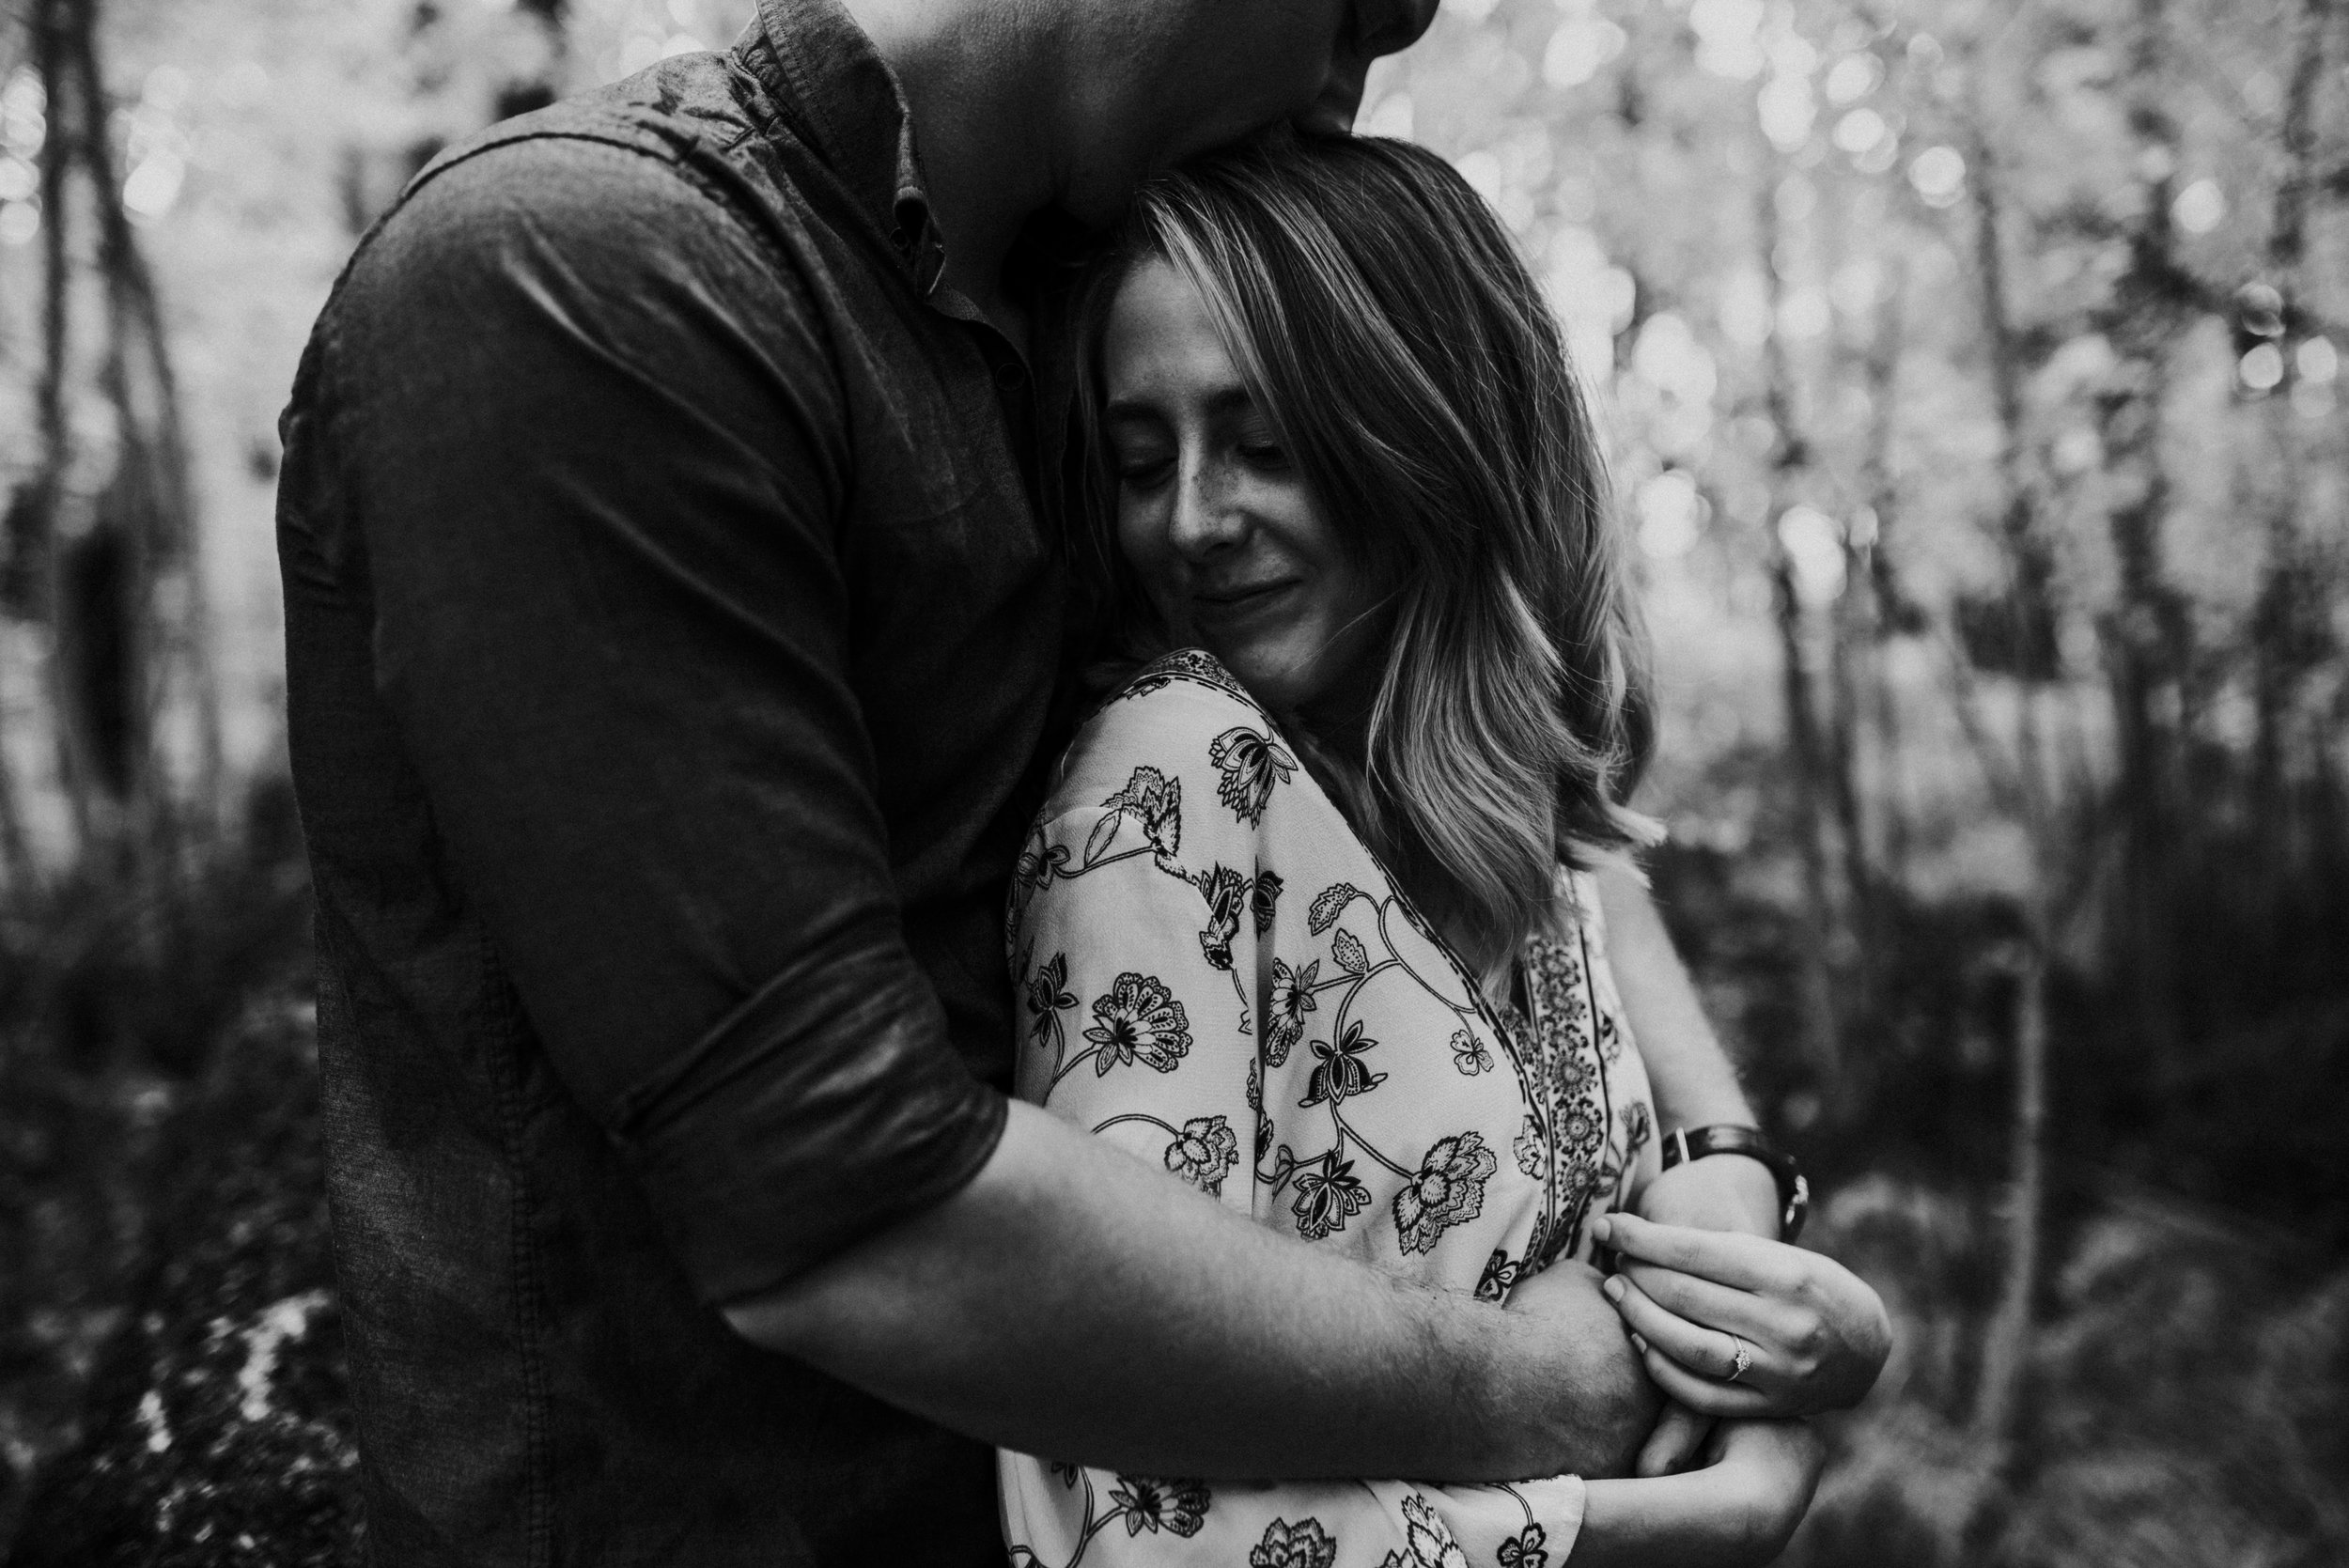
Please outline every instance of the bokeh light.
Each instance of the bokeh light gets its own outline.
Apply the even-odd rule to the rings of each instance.
[[[1793,567],[1797,595],[1805,604],[1814,606],[1829,604],[1843,593],[1846,576],[1846,559],[1841,527],[1822,510],[1804,503],[1790,506],[1780,518],[1776,534]]]
[[[2203,179],[2189,183],[2174,198],[2171,209],[2173,220],[2183,231],[2195,235],[2206,234],[2217,228],[2226,216],[2228,206],[2225,195],[2215,179]]]
[[[2256,393],[2266,393],[2280,384],[2285,375],[2285,363],[2281,350],[2274,342],[2263,342],[2252,347],[2240,357],[2237,367],[2237,379],[2247,390]]]
[[[1947,207],[1954,205],[1961,197],[1967,172],[1966,161],[1954,148],[1947,146],[1934,146],[1920,153],[1910,165],[1909,179],[1920,198],[1929,206]]]
[[[1688,12],[1689,25],[1698,38],[1696,61],[1703,70],[1735,80],[1748,80],[1760,73],[1766,58],[1758,36],[1766,12],[1763,0],[1693,0]]]
[[[2295,365],[2298,376],[2303,382],[2321,385],[2334,382],[2339,371],[2340,359],[2337,349],[2327,337],[2317,335],[2306,339],[2298,346],[2295,355]]]
[[[1640,486],[1635,500],[1639,519],[1638,540],[1643,553],[1657,561],[1673,560],[1685,555],[1697,543],[1709,507],[1701,493],[1694,476],[1682,468],[1667,468]]]

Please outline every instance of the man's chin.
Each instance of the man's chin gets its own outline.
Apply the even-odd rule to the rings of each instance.
[[[1283,125],[1316,133],[1344,133],[1351,129],[1353,107],[1318,102],[1299,113],[1276,115],[1264,121],[1241,127],[1227,126],[1199,133],[1190,140],[1163,148],[1137,169],[1123,172],[1123,177],[1106,175],[1097,181],[1081,181],[1062,192],[1056,209],[1081,230],[1097,235],[1116,226],[1131,205],[1134,194],[1150,177],[1174,167],[1194,157],[1244,143]]]
[[[1089,221],[1065,207],[1055,205],[1034,213],[1023,223],[1019,235],[1019,246],[1032,259],[1079,266],[1091,258],[1123,213],[1123,208],[1106,221]]]
[[[1064,196],[1059,203],[1032,216],[1026,225],[1029,241],[1048,249],[1075,248],[1098,240],[1116,227],[1132,206],[1132,190],[1112,196]]]

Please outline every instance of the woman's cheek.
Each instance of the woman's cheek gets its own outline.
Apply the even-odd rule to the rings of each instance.
[[[1146,509],[1128,502],[1121,505],[1117,533],[1120,551],[1146,597],[1171,632],[1177,629],[1176,613],[1182,601],[1182,589],[1171,552],[1164,546],[1164,530],[1153,529]]]

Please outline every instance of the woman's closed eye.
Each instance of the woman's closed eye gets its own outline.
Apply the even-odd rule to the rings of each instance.
[[[1128,489],[1149,489],[1162,483],[1172,474],[1174,466],[1172,453],[1163,451],[1118,453],[1113,462],[1119,484]]]
[[[1237,444],[1236,450],[1240,458],[1252,466],[1269,472],[1284,471],[1290,464],[1286,449],[1276,442],[1267,440],[1260,442],[1243,441]]]
[[[1165,420],[1151,411],[1128,406],[1109,410],[1106,433],[1111,465],[1122,488],[1147,489],[1163,481],[1173,472],[1178,446]]]
[[[1251,402],[1245,406],[1244,411],[1227,427],[1226,436],[1236,456],[1250,466],[1268,472],[1284,471],[1289,465],[1289,454],[1279,434]]]
[[[1112,468],[1122,487],[1146,489],[1164,480],[1173,471],[1177,454],[1175,443],[1156,422],[1134,418],[1118,419],[1111,431],[1110,455]]]

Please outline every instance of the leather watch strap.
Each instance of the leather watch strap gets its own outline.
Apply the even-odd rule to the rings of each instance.
[[[1680,1163],[1713,1155],[1734,1154],[1754,1158],[1770,1170],[1781,1200],[1781,1240],[1795,1241],[1807,1219],[1810,1198],[1807,1180],[1793,1157],[1776,1149],[1760,1128],[1746,1125],[1721,1124],[1694,1128],[1674,1128],[1662,1138],[1662,1168],[1668,1170]]]

